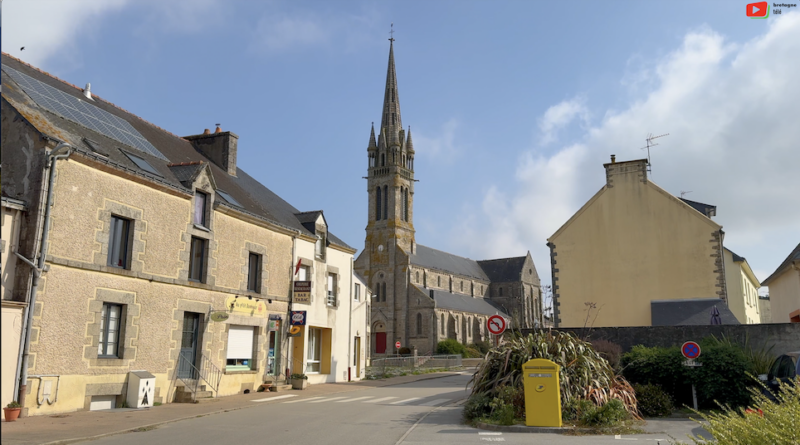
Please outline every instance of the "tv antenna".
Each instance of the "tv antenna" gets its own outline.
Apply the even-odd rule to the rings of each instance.
[[[646,139],[647,146],[639,148],[641,149],[647,149],[647,171],[652,173],[651,165],[651,161],[650,148],[659,145],[659,143],[654,143],[653,140],[670,135],[669,133],[656,136],[655,137],[651,132]]]
[[[681,197],[682,198],[684,198],[685,195],[692,192],[693,191],[682,191],[684,190],[680,191]]]

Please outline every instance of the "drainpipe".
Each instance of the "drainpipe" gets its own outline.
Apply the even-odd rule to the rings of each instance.
[[[290,355],[293,352],[289,346],[291,342],[293,346],[293,340],[290,340],[288,327],[292,325],[290,324],[291,316],[292,304],[294,297],[294,282],[295,270],[297,262],[296,253],[296,246],[297,234],[292,235],[292,261],[290,267],[290,300],[287,306],[288,310],[286,317],[285,323],[282,323],[281,330],[286,332],[284,339],[286,346],[285,351],[286,355],[285,372],[285,382],[289,382],[291,364]]]
[[[72,152],[73,147],[61,141],[49,154],[48,168],[50,168],[47,195],[41,240],[41,248],[37,266],[34,271],[28,305],[26,309],[24,341],[19,371],[19,378],[18,403],[24,407],[27,388],[29,349],[33,315],[41,272],[44,271],[47,251],[53,193],[53,187],[56,169],[56,161],[60,159],[67,159]],[[58,154],[62,149],[66,149],[66,153]]]
[[[351,340],[352,342],[352,312],[354,285],[354,273],[353,269],[354,261],[351,255],[351,268],[349,272],[350,276],[350,296],[348,320],[348,351],[347,355],[348,359],[348,382],[352,380],[351,377],[351,369],[352,365],[349,363],[352,363],[351,359],[352,347]]]

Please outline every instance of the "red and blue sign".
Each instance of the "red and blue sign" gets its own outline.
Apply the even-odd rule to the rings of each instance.
[[[683,356],[690,360],[694,360],[700,356],[701,350],[699,344],[693,341],[687,341],[682,345],[681,350]]]
[[[306,325],[306,311],[291,311],[290,325],[295,326],[302,326]]]

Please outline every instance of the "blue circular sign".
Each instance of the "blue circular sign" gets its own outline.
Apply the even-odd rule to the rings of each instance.
[[[684,356],[688,359],[695,359],[700,356],[700,351],[701,353],[700,347],[696,342],[692,341],[686,341],[682,346],[681,351]]]

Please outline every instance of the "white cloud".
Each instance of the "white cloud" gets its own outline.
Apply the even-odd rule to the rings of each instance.
[[[540,144],[545,145],[557,140],[557,132],[569,124],[574,119],[578,117],[586,124],[589,118],[589,112],[585,105],[585,101],[582,97],[569,100],[563,101],[556,105],[550,107],[539,121],[539,129],[541,133]]]
[[[431,158],[452,161],[457,153],[455,142],[455,136],[460,125],[457,119],[452,118],[443,124],[437,136],[430,136],[416,131],[412,131],[412,137],[415,150],[418,155],[426,156]]]
[[[691,199],[717,205],[719,216],[715,218],[726,230],[726,245],[745,257],[763,280],[797,243],[800,230],[800,149],[800,126],[797,121],[800,98],[800,57],[800,13],[790,13],[773,20],[765,34],[738,46],[708,28],[687,33],[681,46],[639,73],[626,73],[626,79],[648,79],[644,82],[631,82],[631,88],[651,87],[623,110],[608,110],[600,122],[569,135],[580,143],[565,146],[551,156],[538,155],[532,150],[521,154],[510,194],[501,193],[493,186],[484,196],[482,216],[466,219],[463,228],[477,243],[471,254],[480,259],[521,254],[520,248],[530,248],[541,277],[549,282],[549,259],[546,240],[605,183],[602,164],[614,153],[619,161],[647,157],[641,147],[648,132],[671,133],[652,151],[653,181],[676,196],[683,190],[692,190]],[[539,126],[545,136],[580,114],[586,106],[568,100],[548,109]]]
[[[35,66],[44,67],[47,60],[57,53],[75,53],[77,49],[74,44],[76,35],[91,29],[90,24],[97,20],[99,16],[122,9],[129,0],[66,0],[4,0],[3,5],[3,46],[2,50]],[[25,51],[19,51],[24,45]]]

